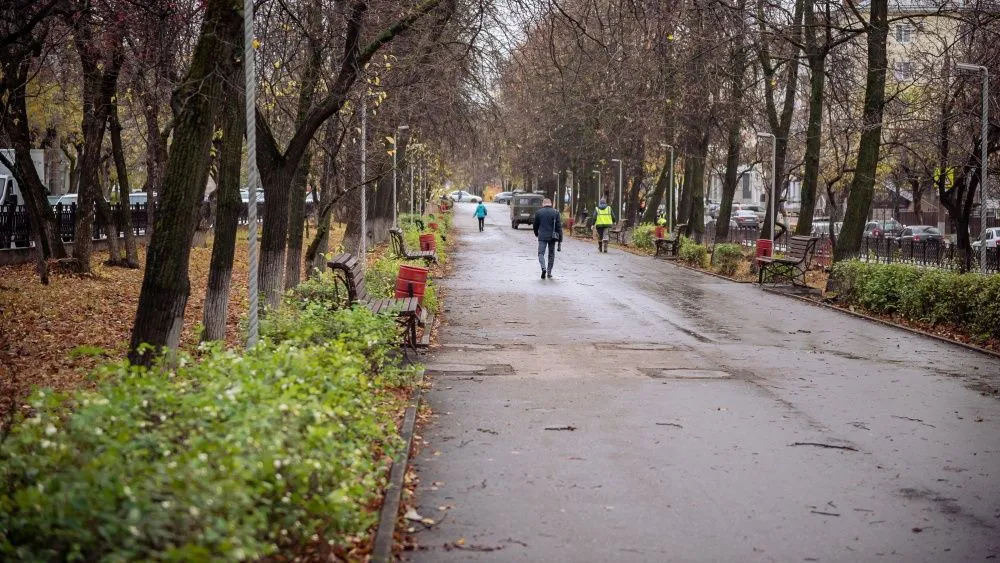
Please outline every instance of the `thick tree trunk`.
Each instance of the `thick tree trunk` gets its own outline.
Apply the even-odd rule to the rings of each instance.
[[[146,128],[146,153],[145,157],[146,171],[146,182],[143,190],[147,196],[147,236],[151,236],[156,218],[158,197],[161,192],[162,181],[167,159],[167,137],[169,131],[161,132],[155,102],[150,95],[139,95],[145,107],[143,114]]]
[[[130,186],[127,166],[122,145],[121,134],[122,128],[118,117],[117,102],[109,110],[109,125],[112,149],[118,180],[118,194],[122,211],[120,220],[124,236],[125,249],[126,253],[124,265],[129,268],[138,268],[138,257],[136,240],[132,220],[130,197],[131,190]]]
[[[726,167],[719,210],[717,214],[715,240],[716,244],[728,241],[733,201],[738,184],[742,175],[739,170],[740,150],[742,146],[741,130],[742,124],[742,117],[738,114],[733,116],[728,133]]]
[[[872,0],[867,28],[867,43],[868,47],[866,85],[863,115],[863,129],[859,145],[857,161],[851,185],[842,229],[834,251],[834,261],[850,258],[860,249],[864,227],[872,204],[876,171],[881,143],[881,138],[885,92],[887,57],[886,43],[888,30],[887,15],[888,0]]]
[[[175,98],[180,109],[175,119],[174,133],[163,181],[163,187],[155,231],[149,247],[146,268],[130,345],[129,361],[150,365],[164,347],[175,348],[179,342],[190,285],[188,274],[190,248],[208,175],[211,145],[218,109],[223,103],[223,76],[230,74],[219,68],[234,64],[233,53],[242,41],[242,13],[240,0],[208,0],[205,17],[189,70]]]
[[[15,176],[23,194],[25,207],[41,261],[66,258],[66,251],[60,236],[55,216],[47,200],[45,187],[34,166],[31,156],[31,139],[26,107],[26,92],[28,61],[0,60],[0,93],[7,93],[0,96],[0,122],[10,141],[14,150],[14,161],[7,166]]]
[[[801,192],[801,204],[795,234],[800,235],[809,235],[812,230],[812,224],[819,178],[820,154],[822,138],[822,124],[825,82],[825,53],[813,53],[809,55],[810,77],[810,90],[809,111],[806,135],[805,166]],[[807,11],[807,37],[810,33],[809,21],[809,11]],[[811,7],[814,0],[806,0],[807,5]],[[810,31],[814,35],[816,31]]]
[[[83,135],[84,143],[80,167],[80,181],[73,253],[82,271],[89,271],[92,251],[92,237],[96,206],[103,204],[102,213],[106,226],[110,215],[106,202],[97,202],[103,198],[100,191],[99,171],[104,137],[111,103],[116,91],[119,72],[123,60],[120,38],[111,38],[110,43],[115,46],[110,57],[102,61],[94,31],[91,13],[83,13],[74,29],[74,43],[80,58],[83,78],[83,114],[81,130]],[[109,249],[117,255],[117,232],[109,232]],[[112,264],[120,261],[112,255]],[[108,230],[115,231],[113,226]]]
[[[710,129],[706,128],[703,134],[698,147],[698,153],[692,160],[692,173],[690,195],[690,211],[689,232],[693,232],[695,240],[699,243],[704,242],[705,223],[704,218],[705,183],[706,171],[706,165],[710,140]]]
[[[238,228],[238,222],[242,204],[240,193],[240,178],[245,122],[242,72],[236,72],[228,81],[228,101],[222,119],[222,137],[218,163],[218,181],[216,203],[215,233],[204,308],[202,341],[224,340],[228,315],[228,304]]]
[[[291,188],[292,197],[289,203],[289,224],[288,243],[284,278],[285,290],[292,289],[300,283],[301,279],[302,249],[305,218],[305,196],[308,179],[311,169],[310,154],[307,150],[306,155],[300,165],[292,181]]]
[[[657,181],[647,205],[641,221],[643,223],[655,223],[657,216],[657,210],[664,198],[669,180],[669,154],[667,159],[658,176]]]

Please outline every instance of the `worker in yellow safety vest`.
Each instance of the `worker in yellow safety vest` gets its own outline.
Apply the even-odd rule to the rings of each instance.
[[[605,199],[601,199],[595,211],[595,224],[598,234],[598,246],[599,252],[607,252],[609,240],[609,230],[615,222],[615,218],[611,207],[607,204]]]

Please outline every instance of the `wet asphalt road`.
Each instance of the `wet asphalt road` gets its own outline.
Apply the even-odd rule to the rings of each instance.
[[[424,549],[403,555],[412,561],[978,561],[1000,557],[1000,401],[980,391],[1000,385],[1000,363],[983,355],[737,284],[678,268],[672,264],[615,250],[599,255],[594,243],[568,239],[557,257],[554,280],[540,280],[535,240],[528,227],[511,230],[505,205],[490,205],[485,233],[477,232],[470,204],[455,209],[459,235],[452,278],[443,281],[447,306],[438,346],[425,360],[433,387],[424,396],[435,415],[418,432],[427,443],[412,462],[419,476],[416,510],[437,523],[429,528],[417,523],[414,538]]]

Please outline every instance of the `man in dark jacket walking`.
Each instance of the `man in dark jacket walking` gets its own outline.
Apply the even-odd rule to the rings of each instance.
[[[562,239],[561,216],[552,206],[552,199],[545,198],[540,209],[534,215],[533,229],[538,241],[538,257],[541,268],[541,279],[545,279],[547,275],[551,279],[554,260],[555,244]],[[546,248],[548,252],[547,264],[545,258]]]

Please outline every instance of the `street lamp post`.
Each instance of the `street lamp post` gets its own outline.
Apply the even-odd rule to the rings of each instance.
[[[623,161],[620,159],[612,159],[612,162],[617,162],[619,167],[618,184],[618,208],[619,206],[618,220],[621,221],[622,219],[623,202],[622,199],[622,183],[623,185],[622,177]]]
[[[399,125],[396,130],[396,134],[394,139],[393,162],[393,226],[398,228],[397,184],[397,172],[398,152],[400,141],[400,133],[409,129],[409,125]]]
[[[668,191],[668,196],[667,213],[668,231],[672,231],[673,227],[675,198],[674,189],[674,147],[669,144],[661,142],[660,145],[663,148],[670,148]]]
[[[776,209],[775,205],[776,199],[778,181],[778,177],[776,169],[776,138],[773,133],[768,133],[760,132],[756,135],[760,138],[770,138],[772,142],[771,168],[772,174],[772,184],[769,199],[770,217],[769,234],[769,238],[773,241],[775,237],[775,217]]]
[[[981,141],[981,158],[980,202],[980,260],[981,272],[986,274],[986,259],[987,249],[983,235],[985,224],[984,194],[987,185],[988,133],[988,96],[989,86],[988,69],[984,66],[965,63],[958,63],[955,68],[966,71],[982,72]]]
[[[562,202],[560,198],[560,191],[559,187],[560,173],[559,171],[554,171],[553,174],[555,177],[555,186],[553,199],[555,208],[561,212],[563,208]]]

